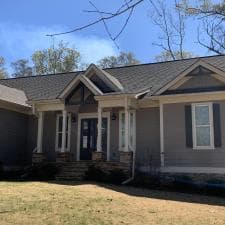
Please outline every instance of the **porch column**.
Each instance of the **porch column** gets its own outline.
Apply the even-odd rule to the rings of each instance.
[[[102,151],[102,109],[99,105],[98,107],[98,128],[97,143],[97,151],[100,152]]]
[[[43,124],[44,116],[44,112],[39,112],[38,115],[38,127],[37,142],[37,153],[42,153],[43,151],[42,147],[43,133]]]
[[[102,108],[99,104],[98,107],[98,124],[97,128],[98,132],[97,137],[97,147],[96,151],[92,152],[92,160],[95,161],[104,161],[105,159],[105,155],[103,150],[102,152]]]
[[[161,102],[160,105],[160,153],[161,167],[164,167],[164,120],[163,116],[164,112],[164,107],[162,106],[164,106]]]
[[[62,153],[66,152],[66,136],[67,120],[67,112],[68,111],[64,110],[62,112],[63,117],[62,122],[62,146],[61,151]]]
[[[125,146],[124,151],[127,152],[129,151],[129,112],[127,102],[126,100],[125,111]]]
[[[125,105],[124,107],[125,113],[124,111],[125,117],[125,143],[123,151],[120,151],[120,162],[125,163],[131,166],[133,159],[133,151],[130,150],[129,145],[129,137],[130,133],[129,130],[130,126],[129,115],[129,111],[128,100],[126,97],[125,101]]]

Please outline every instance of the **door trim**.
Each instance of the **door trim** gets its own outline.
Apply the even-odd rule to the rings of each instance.
[[[77,161],[80,161],[80,145],[81,127],[81,120],[84,119],[98,118],[98,113],[79,113],[78,116],[78,124],[77,141]],[[107,161],[111,160],[110,159],[110,112],[103,112],[102,115],[103,118],[107,118]]]

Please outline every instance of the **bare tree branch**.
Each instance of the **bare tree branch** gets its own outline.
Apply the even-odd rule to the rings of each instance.
[[[103,12],[95,9],[96,13],[100,13],[102,16],[98,19],[92,22],[80,27],[76,28],[72,30],[58,33],[51,34],[47,34],[47,36],[55,36],[67,34],[77,32],[97,24],[101,22],[105,23],[105,21],[110,20],[118,16],[122,15],[131,10],[132,10],[139,5],[145,1],[143,0],[139,0],[137,1],[132,0],[128,1],[119,8],[116,12],[116,13]],[[108,16],[105,16],[105,14],[108,14]],[[129,4],[130,3],[132,4]]]

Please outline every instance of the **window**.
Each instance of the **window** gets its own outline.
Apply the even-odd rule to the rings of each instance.
[[[200,103],[196,104],[192,104],[192,114],[193,134],[193,147],[196,149],[205,149],[214,148],[214,140],[213,121],[213,116],[212,103]]]
[[[62,145],[62,134],[63,124],[62,126],[63,122],[63,118],[62,114],[57,114],[56,123],[56,151],[61,151]],[[67,115],[67,119],[66,136],[66,150],[69,151],[70,149],[70,138],[71,122],[71,114],[69,114]]]
[[[135,111],[131,111],[129,112],[128,125],[129,130],[128,132],[129,138],[128,136],[129,144],[129,148],[133,150],[134,150],[135,146],[135,119],[136,119],[135,115]],[[120,136],[119,147],[120,149],[124,149],[125,147],[125,128],[126,130],[125,121],[125,114],[124,112],[120,112],[119,121]]]

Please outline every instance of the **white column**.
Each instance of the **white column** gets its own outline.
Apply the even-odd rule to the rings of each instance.
[[[102,151],[102,109],[99,105],[98,107],[98,128],[97,143],[97,151],[100,152]]]
[[[43,126],[44,112],[39,112],[38,115],[38,127],[37,142],[37,153],[41,153],[43,152],[42,148],[43,132]]]
[[[160,153],[161,167],[164,167],[164,122],[163,115],[164,111],[163,109],[163,105],[164,104],[160,103]]]
[[[125,111],[125,149],[124,149],[127,153],[129,150],[129,112],[128,107],[127,100],[126,98]]]
[[[66,152],[66,136],[67,120],[67,112],[68,111],[64,110],[62,112],[63,117],[62,122],[62,145],[61,152]]]

